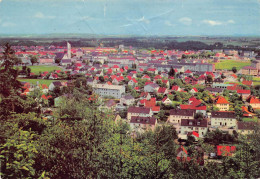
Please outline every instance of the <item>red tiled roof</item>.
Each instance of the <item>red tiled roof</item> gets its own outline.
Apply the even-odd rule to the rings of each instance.
[[[179,86],[172,86],[172,90],[177,91],[179,88]]]
[[[250,96],[247,98],[247,102],[249,102],[251,104],[259,104],[260,102],[260,100],[254,96]]]
[[[219,146],[218,144],[217,149],[217,155],[220,156],[224,156],[222,155],[227,156],[231,156],[233,152],[234,153],[236,150],[236,146]]]
[[[224,97],[220,96],[219,96],[215,99],[217,105],[218,104],[229,104],[229,103]]]
[[[184,72],[185,73],[192,73],[189,69]]]
[[[243,81],[242,84],[249,86],[253,85],[252,84],[252,81]]]
[[[252,92],[249,90],[237,90],[237,93],[242,94],[250,94]]]
[[[165,93],[165,92],[167,88],[160,87],[158,90],[158,93]]]

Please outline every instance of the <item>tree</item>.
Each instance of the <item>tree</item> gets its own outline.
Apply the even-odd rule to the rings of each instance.
[[[1,151],[0,153],[1,163],[1,176],[8,178],[33,178],[35,175],[35,168],[34,168],[36,153],[37,153],[36,146],[34,139],[34,135],[27,131],[19,130],[12,136],[8,139],[4,145],[0,147]]]
[[[233,74],[234,73],[238,72],[237,71],[237,68],[236,67],[232,67]]]
[[[30,56],[30,60],[32,64],[33,67],[33,64],[38,62],[38,57],[34,55],[32,55]]]
[[[101,83],[102,81],[102,84],[105,80],[103,76],[100,76],[99,79]]]
[[[175,71],[171,65],[171,68],[168,74],[170,76],[174,77],[175,75]]]
[[[2,63],[0,67],[0,96],[2,100],[0,102],[0,115],[4,115],[4,118],[12,112],[16,112],[21,111],[22,107],[21,102],[22,100],[20,96],[21,84],[19,80],[17,80],[18,74],[18,69],[14,69],[14,65],[16,65],[20,63],[19,59],[15,56],[15,52],[14,51],[8,43],[3,47],[4,49],[3,56],[1,57]]]

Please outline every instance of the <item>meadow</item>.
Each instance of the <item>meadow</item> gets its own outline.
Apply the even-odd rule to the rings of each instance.
[[[243,67],[246,66],[250,66],[251,64],[251,62],[246,62],[231,60],[225,60],[215,63],[213,64],[215,64],[215,68],[218,69],[224,70],[222,69],[232,70],[233,66],[234,67],[238,68],[236,69],[239,70]]]
[[[24,82],[28,82],[36,85],[38,80],[39,84],[46,84],[48,86],[54,81],[61,81],[59,80],[53,80],[39,79],[23,79],[21,78],[17,80]]]
[[[47,71],[49,72],[57,70],[62,70],[62,71],[64,70],[60,67],[56,66],[29,66],[27,67],[31,68],[31,72],[36,74],[37,75],[41,72]],[[19,67],[20,70],[22,67]]]

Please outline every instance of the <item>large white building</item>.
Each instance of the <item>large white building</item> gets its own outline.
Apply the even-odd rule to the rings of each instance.
[[[236,124],[237,122],[235,113],[233,112],[227,111],[229,112],[218,111],[220,112],[212,112],[211,119],[211,126],[214,127],[236,127]]]
[[[122,96],[125,92],[125,86],[114,85],[100,84],[94,84],[93,87],[94,92],[102,97],[106,96],[110,96],[114,97],[118,99],[122,97]]]

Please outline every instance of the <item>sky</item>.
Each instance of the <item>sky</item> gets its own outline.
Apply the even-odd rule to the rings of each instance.
[[[0,0],[0,34],[58,34],[60,33],[109,35],[131,35],[154,36],[162,36],[166,35],[175,36],[186,36],[190,35],[195,36],[202,35],[213,36],[217,35],[224,36],[260,36],[260,0]]]

